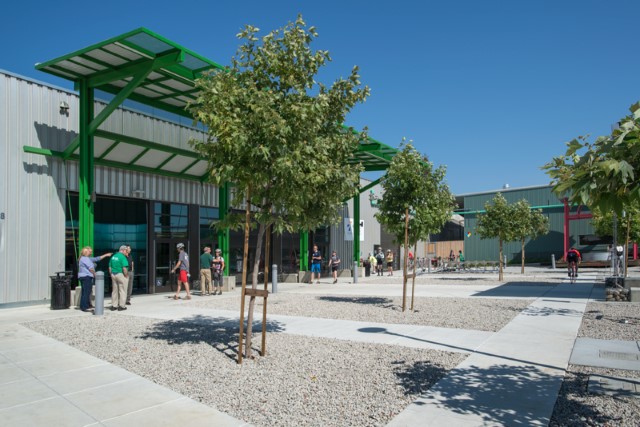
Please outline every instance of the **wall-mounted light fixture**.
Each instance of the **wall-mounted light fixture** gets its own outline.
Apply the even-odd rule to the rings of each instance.
[[[59,105],[60,110],[60,114],[63,114],[67,116],[69,115],[69,104],[65,101],[61,101]]]
[[[136,190],[132,190],[132,197],[140,198],[144,198],[145,196],[145,190],[141,189],[134,189]]]

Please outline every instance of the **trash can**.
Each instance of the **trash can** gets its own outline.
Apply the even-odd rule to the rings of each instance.
[[[368,261],[363,262],[365,269],[365,277],[369,277],[371,274],[371,263]]]
[[[54,276],[50,276],[51,280],[51,310],[64,309],[69,309],[71,301],[70,286],[72,277],[71,272],[66,272],[56,272]]]

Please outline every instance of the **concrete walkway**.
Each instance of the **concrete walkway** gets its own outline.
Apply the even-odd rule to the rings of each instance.
[[[474,285],[418,286],[416,296],[432,296],[530,298],[533,303],[498,333],[419,326],[271,315],[268,320],[285,333],[470,353],[469,357],[392,421],[390,426],[441,425],[547,425],[572,352],[585,307],[594,290],[592,282],[581,274],[582,282],[576,285],[478,286]],[[88,315],[76,310],[50,311],[47,305],[0,310],[0,417],[3,426],[86,426],[90,425],[131,426],[193,425],[198,426],[242,426],[247,424],[71,347],[36,333],[20,325],[24,321]],[[163,294],[137,297],[127,315],[161,319],[220,318],[238,321],[237,312],[196,308],[189,302],[168,300]],[[297,284],[282,287],[281,292],[397,296],[400,288],[397,284],[362,283],[357,285],[331,286],[301,286]],[[595,297],[602,300],[602,289]],[[606,351],[608,342],[599,346]],[[581,349],[573,357],[580,357]]]

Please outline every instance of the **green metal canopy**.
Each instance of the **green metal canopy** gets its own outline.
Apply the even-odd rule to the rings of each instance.
[[[124,34],[52,60],[36,65],[36,69],[76,82],[86,79],[90,88],[96,88],[117,95],[138,76],[134,89],[127,95],[129,99],[186,117],[192,117],[185,109],[188,102],[196,99],[198,92],[195,88],[195,81],[203,72],[224,69],[224,67],[193,52],[144,28],[140,28]]]
[[[204,73],[224,70],[223,66],[205,58],[145,28],[139,28],[132,31],[49,61],[36,64],[36,69],[73,81],[79,93],[80,103],[79,135],[61,153],[36,147],[24,147],[25,151],[79,161],[80,246],[93,245],[94,165],[101,165],[193,180],[205,180],[207,162],[194,151],[108,132],[98,127],[127,99],[182,116],[192,118],[186,108],[189,102],[197,99],[196,81]],[[365,171],[382,171],[387,169],[397,150],[369,137],[366,142],[361,143],[349,161],[350,164],[361,163]],[[115,95],[107,106],[94,116],[94,92],[95,88]],[[356,262],[359,249],[358,226],[354,238],[354,258]],[[226,206],[226,184],[220,190],[221,206]],[[354,199],[354,217],[359,218],[359,197]],[[228,235],[220,245],[228,257]]]

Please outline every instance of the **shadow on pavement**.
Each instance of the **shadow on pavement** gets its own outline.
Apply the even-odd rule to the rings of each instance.
[[[393,370],[400,382],[400,386],[403,388],[405,395],[410,395],[421,394],[429,389],[449,372],[439,365],[434,365],[428,362],[422,361],[417,362],[409,366],[405,365],[404,361],[390,362],[397,367]]]
[[[544,293],[558,285],[557,283],[524,282],[515,281],[517,282],[507,282],[497,287],[484,291],[475,293],[471,296],[494,297],[507,297],[530,298],[536,298],[542,296]]]
[[[321,301],[349,303],[367,305],[373,305],[385,308],[390,308],[395,306],[392,300],[388,298],[380,297],[352,297],[344,296],[346,297],[332,296],[321,296],[316,298]]]
[[[536,366],[493,365],[488,367],[471,366],[467,368],[455,369],[434,389],[439,398],[437,402],[430,403],[458,414],[474,414],[482,418],[487,425],[522,426],[539,425],[547,425],[552,414],[553,403],[557,400],[558,378],[547,374]],[[581,415],[588,414],[605,423],[611,419],[600,415],[594,407],[573,401],[570,410]],[[422,405],[427,403],[419,399],[415,404]]]
[[[226,318],[197,315],[188,318],[158,322],[138,338],[165,341],[171,345],[204,343],[210,345],[234,360],[238,357],[239,321]],[[267,332],[281,332],[285,329],[280,322],[274,321],[267,321]],[[253,343],[259,343],[260,339],[255,338],[260,335],[262,328],[260,321],[254,321],[253,326]],[[251,346],[256,352],[261,349]],[[247,324],[245,318],[245,334]]]

